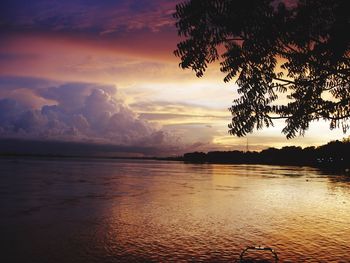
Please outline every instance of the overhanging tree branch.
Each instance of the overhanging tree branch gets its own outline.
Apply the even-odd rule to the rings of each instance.
[[[326,1],[310,0],[306,1],[296,0],[296,5],[288,8],[281,3],[276,9],[275,0],[248,0],[244,1],[220,0],[191,0],[178,5],[174,16],[178,20],[176,24],[179,34],[187,39],[179,43],[175,55],[181,58],[181,67],[193,69],[198,77],[203,76],[208,64],[220,58],[218,50],[219,44],[224,50],[221,59],[221,71],[227,74],[224,79],[226,82],[235,79],[239,87],[240,98],[234,100],[231,108],[232,122],[229,126],[230,134],[243,136],[257,128],[272,125],[272,120],[285,119],[287,124],[283,131],[289,139],[298,133],[303,134],[311,121],[322,118],[331,121],[330,127],[334,128],[341,121],[341,126],[350,127],[346,123],[350,115],[349,92],[350,78],[350,35],[340,30],[350,28],[350,12],[346,11],[346,0],[332,0]],[[278,99],[277,93],[286,93],[290,101],[279,107],[271,105]],[[329,92],[332,101],[321,100],[322,92]],[[278,58],[283,58],[282,73],[278,67]]]

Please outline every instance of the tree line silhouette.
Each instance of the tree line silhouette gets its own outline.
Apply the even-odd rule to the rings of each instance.
[[[207,153],[201,152],[193,152],[184,154],[183,159],[185,162],[198,163],[211,163],[234,164],[264,164],[283,165],[314,166],[332,169],[345,169],[350,167],[350,139],[345,139],[342,141],[337,140],[318,147],[308,147],[304,148],[295,146],[287,146],[280,149],[274,148],[270,148],[260,151],[262,152],[250,151],[245,152],[241,151],[212,151]]]

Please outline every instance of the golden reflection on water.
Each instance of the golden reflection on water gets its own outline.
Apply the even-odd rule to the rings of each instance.
[[[187,261],[192,259],[208,261],[217,260],[223,261],[236,259],[243,248],[250,245],[265,245],[276,249],[282,262],[325,262],[350,261],[350,231],[349,227],[350,209],[350,194],[348,185],[341,191],[326,177],[319,175],[316,169],[270,166],[218,165],[198,165],[171,163],[153,163],[139,168],[148,171],[144,177],[141,171],[137,180],[124,178],[124,184],[133,189],[134,195],[124,195],[111,209],[109,241],[126,253],[136,254],[139,258],[152,259],[158,261],[170,260],[179,261]],[[116,185],[116,190],[121,192],[120,185]],[[142,189],[136,189],[142,184]]]
[[[2,208],[0,219],[0,231],[5,241],[2,245],[4,258],[9,258],[8,262],[211,262],[231,262],[239,257],[241,250],[248,246],[261,245],[274,248],[282,262],[350,262],[350,184],[348,176],[328,175],[311,168],[247,165],[229,165],[185,164],[178,162],[116,160],[43,160],[34,158],[19,160],[0,160],[0,204]]]

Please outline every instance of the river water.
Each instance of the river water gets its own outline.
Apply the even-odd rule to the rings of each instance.
[[[6,158],[0,160],[0,218],[1,262],[217,262],[234,262],[245,247],[259,245],[272,247],[278,254],[280,262],[350,262],[350,178],[342,175],[330,175],[313,168],[252,165],[185,164],[180,162],[90,159],[64,159]]]

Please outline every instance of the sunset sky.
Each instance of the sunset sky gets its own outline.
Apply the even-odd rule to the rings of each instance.
[[[247,139],[229,136],[227,124],[232,120],[228,109],[237,94],[234,82],[224,83],[218,64],[211,66],[203,78],[197,79],[192,71],[178,68],[179,60],[173,54],[179,40],[172,16],[178,1],[172,0],[102,0],[51,0],[2,0],[0,7],[0,138],[12,138],[102,143],[131,147],[142,146],[154,148],[159,155],[173,155],[191,151],[228,150],[245,150]],[[330,131],[326,122],[313,123],[305,135],[288,141],[282,133],[283,121],[273,127],[248,135],[249,150],[260,150],[271,146],[298,145],[302,146],[317,145],[348,136],[339,129]],[[145,154],[140,150],[135,148],[135,154]]]

